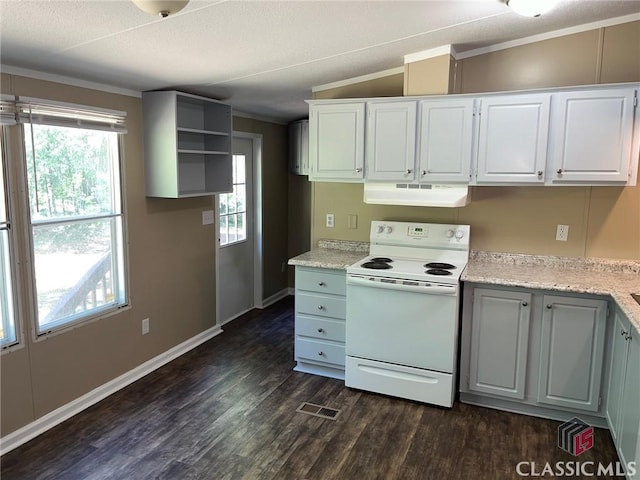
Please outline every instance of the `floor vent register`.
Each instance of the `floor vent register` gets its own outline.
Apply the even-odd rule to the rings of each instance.
[[[342,411],[324,406],[313,404],[308,402],[304,402],[297,408],[296,412],[305,413],[310,415],[332,420],[336,420]]]

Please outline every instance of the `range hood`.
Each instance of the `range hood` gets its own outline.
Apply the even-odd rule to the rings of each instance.
[[[364,183],[364,202],[370,204],[396,205],[442,207],[461,207],[467,205],[471,200],[468,185],[442,184],[427,185],[411,184],[381,183]]]

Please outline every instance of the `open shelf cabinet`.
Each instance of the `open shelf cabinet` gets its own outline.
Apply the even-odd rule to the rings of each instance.
[[[198,96],[175,91],[143,92],[143,114],[145,157],[146,195],[152,197],[176,198],[211,195],[232,190],[232,114],[230,106],[221,102]]]

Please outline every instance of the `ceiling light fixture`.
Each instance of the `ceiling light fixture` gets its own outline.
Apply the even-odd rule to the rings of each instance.
[[[131,0],[140,10],[153,15],[158,15],[163,18],[176,13],[184,8],[187,4],[189,0]]]
[[[517,13],[523,16],[532,17],[538,17],[554,8],[558,4],[560,0],[507,0],[506,4],[510,7]]]

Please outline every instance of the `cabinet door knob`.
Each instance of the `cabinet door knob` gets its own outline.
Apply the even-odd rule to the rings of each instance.
[[[362,172],[362,168],[357,168],[356,167],[355,172],[358,173]]]
[[[632,336],[628,334],[626,335],[625,336],[625,340],[629,341],[630,339],[631,341]]]
[[[424,176],[428,173],[427,172],[426,170],[422,170],[421,173],[422,176]]]
[[[412,173],[412,170],[411,169],[407,169],[406,172],[407,176],[408,175]]]
[[[537,173],[537,174],[539,177],[543,175],[543,171],[539,170]]]
[[[557,175],[558,173],[559,175],[563,173],[563,170],[562,169],[558,169],[557,171]]]
[[[547,309],[551,309],[552,307],[552,305],[551,304],[547,304],[546,307]]]
[[[522,306],[525,307],[529,306],[528,305],[528,302],[522,302]]]
[[[627,333],[626,331],[622,330],[621,331],[621,336],[625,336]]]
[[[317,331],[319,333],[324,333],[324,330],[322,328],[318,328]]]
[[[322,287],[326,285],[326,283],[322,281],[321,281],[317,284]]]
[[[318,305],[318,310],[323,310],[326,308],[322,305]]]

